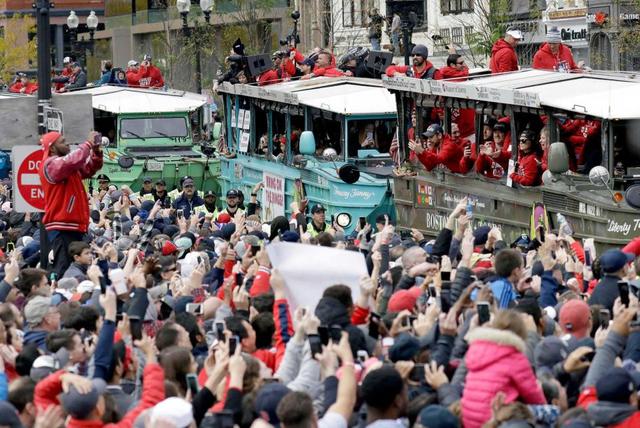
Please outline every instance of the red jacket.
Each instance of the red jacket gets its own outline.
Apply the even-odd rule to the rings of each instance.
[[[584,164],[584,149],[588,141],[599,136],[601,126],[601,122],[596,120],[574,119],[571,119],[562,124],[561,123],[560,128],[564,135],[565,140],[568,141],[573,149],[575,161],[578,165]]]
[[[426,67],[422,71],[418,71],[415,66],[410,66],[414,77],[420,79],[426,79],[431,78],[435,80],[441,79],[440,70],[436,69],[430,61],[426,61]],[[399,65],[392,65],[386,68],[386,75],[389,77],[393,77],[396,72],[400,73],[405,74],[409,71],[409,66]]]
[[[142,65],[140,66],[141,76],[139,84],[141,87],[154,88],[161,88],[164,86],[164,82],[163,77],[161,71],[157,67],[153,65],[149,65],[148,67]]]
[[[460,168],[460,163],[463,153],[461,148],[456,145],[449,135],[445,135],[438,150],[426,150],[419,154],[418,158],[427,170],[430,171],[434,169],[437,165],[443,165],[452,172],[457,173],[462,172]]]
[[[464,70],[459,70],[455,67],[451,66],[446,66],[439,69],[439,77],[442,79],[455,79],[454,82],[459,82],[467,80],[469,73],[469,69],[465,66]]]
[[[577,70],[578,68],[574,61],[570,48],[562,44],[559,45],[558,55],[556,55],[552,52],[548,43],[544,43],[538,50],[534,56],[532,68],[537,69],[558,71],[564,68],[566,70]]]
[[[346,76],[345,72],[342,71],[337,68],[333,65],[331,65],[327,67],[320,67],[316,66],[313,71],[314,76],[336,77]]]
[[[257,80],[259,86],[269,85],[282,82],[284,80],[288,80],[291,76],[285,71],[282,67],[278,69],[271,69],[264,72],[259,75]]]
[[[142,396],[136,407],[129,411],[119,423],[115,424],[106,424],[100,420],[79,420],[69,416],[65,425],[68,428],[131,428],[138,416],[145,410],[154,406],[165,399],[164,389],[164,373],[162,368],[157,364],[147,364],[144,370],[143,378],[144,376]],[[35,389],[34,396],[34,402],[37,408],[45,409],[52,405],[60,405],[57,396],[62,393],[62,386],[60,378],[64,371],[60,370],[50,375],[38,383]]]
[[[518,59],[514,48],[502,38],[493,45],[490,62],[490,68],[492,73],[498,73],[509,72],[518,70]]]
[[[470,144],[471,152],[470,157],[464,158],[464,149],[467,143],[462,146],[461,147],[463,151],[463,156],[460,160],[460,172],[465,174],[469,172],[473,167],[473,166],[477,160],[478,154],[477,156],[476,142]],[[469,140],[462,140],[465,141]]]
[[[71,71],[69,68],[65,67],[66,68],[63,68],[61,72],[60,77],[67,77],[71,76],[72,72]],[[55,90],[58,91],[63,88],[64,88],[65,82],[58,82],[60,83],[55,83]]]
[[[44,192],[45,202],[45,214],[43,220],[46,230],[78,231],[86,234],[89,223],[89,212],[88,197],[81,179],[92,177],[103,165],[102,153],[97,153],[92,150],[92,143],[87,141],[64,157],[50,155],[50,145],[55,141],[55,137],[52,141],[46,141],[43,145],[43,155],[39,173],[42,188]],[[60,134],[50,133],[43,136],[43,141],[50,134]]]
[[[517,167],[517,171],[513,172],[510,176],[513,181],[523,186],[536,186],[540,184],[541,180],[539,161],[535,153],[530,153],[519,158]]]
[[[25,89],[24,93],[27,94],[32,94],[38,90],[38,84],[30,82],[25,86],[21,81],[18,81],[12,85],[9,89],[9,92],[16,93],[20,93],[23,88]]]
[[[129,68],[126,72],[127,84],[129,86],[136,87],[140,86],[140,81],[142,74],[140,70],[136,71],[134,71],[130,69]]]
[[[461,402],[464,428],[479,428],[491,418],[491,403],[497,392],[502,392],[506,395],[505,403],[510,403],[518,400],[528,404],[546,404],[546,400],[541,388],[538,383],[528,360],[524,353],[526,346],[523,340],[515,334],[509,331],[483,327],[479,327],[468,334],[469,349],[465,357],[468,371]]]

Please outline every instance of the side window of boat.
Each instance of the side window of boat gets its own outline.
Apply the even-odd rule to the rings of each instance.
[[[342,129],[339,119],[335,119],[326,117],[318,110],[312,110],[312,121],[313,129],[316,145],[316,156],[322,156],[324,151],[328,148],[331,148],[335,150],[338,156],[343,156],[343,146],[344,142],[341,135]]]
[[[287,142],[287,138],[286,119],[285,114],[277,111],[272,111],[272,154],[279,162],[286,162]]]
[[[268,141],[269,137],[268,120],[268,112],[264,109],[254,105],[253,113],[254,111],[254,118],[255,130],[252,131],[255,136],[255,143],[252,149],[252,153],[257,156],[264,157],[268,155],[269,148]]]
[[[380,153],[388,153],[395,134],[396,122],[396,118],[392,119],[374,119],[352,120],[348,122],[348,138],[349,156],[354,157],[358,155],[358,150],[376,150]]]

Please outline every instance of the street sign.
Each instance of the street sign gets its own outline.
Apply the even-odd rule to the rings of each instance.
[[[63,134],[63,115],[62,110],[56,108],[50,107],[44,107],[44,121],[47,132],[56,131]]]
[[[17,212],[39,212],[44,211],[45,204],[44,193],[41,183],[38,171],[42,160],[42,146],[31,145],[29,146],[14,146],[12,150],[12,160],[13,182],[16,188],[13,193],[14,197],[14,210]]]

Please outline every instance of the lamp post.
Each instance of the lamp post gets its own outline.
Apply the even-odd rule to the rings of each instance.
[[[77,39],[77,30],[80,23],[79,19],[74,10],[72,10],[67,18],[67,24],[69,28],[70,33],[71,45],[71,51],[74,57],[76,53]]]
[[[99,20],[94,11],[90,11],[90,13],[86,20],[87,27],[89,28],[90,36],[90,41],[89,39],[90,46],[90,50],[92,57],[94,54],[94,34],[98,26],[99,22]]]
[[[176,5],[182,19],[182,32],[185,37],[191,37],[193,34],[188,24],[188,15],[190,11],[190,0],[177,0]],[[197,32],[196,32],[194,41],[196,53],[195,52],[196,58],[196,86],[198,94],[202,92],[201,63],[201,54],[199,41]],[[206,23],[210,25],[210,16],[214,4],[213,0],[200,0],[200,6],[205,18]]]

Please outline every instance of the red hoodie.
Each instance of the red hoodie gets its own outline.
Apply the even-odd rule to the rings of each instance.
[[[439,70],[435,69],[433,65],[430,61],[426,61],[426,65],[422,71],[418,71],[415,66],[411,66],[413,77],[420,79],[428,79],[430,74],[432,79],[437,80],[442,78]],[[386,70],[386,75],[389,77],[393,77],[396,72],[403,74],[406,74],[409,69],[409,66],[399,65],[390,65]]]
[[[157,88],[161,88],[164,86],[164,82],[163,77],[161,71],[157,67],[153,65],[145,66],[141,65],[140,68],[141,73],[141,77],[139,83],[140,87]]]
[[[490,68],[492,73],[498,73],[509,72],[518,70],[518,59],[514,48],[502,38],[493,45],[490,63]]]
[[[418,158],[424,166],[427,171],[431,171],[438,165],[443,165],[452,172],[461,174],[460,163],[463,153],[461,148],[456,145],[449,135],[444,135],[440,146],[435,150],[426,150],[419,154]]]
[[[560,125],[561,130],[566,136],[566,141],[568,141],[573,149],[575,162],[579,165],[584,164],[584,149],[588,141],[598,136],[600,132],[601,122],[596,120],[575,119],[571,119]],[[574,165],[572,170],[576,169]]]
[[[539,161],[535,153],[530,153],[522,156],[518,159],[517,171],[511,174],[510,176],[513,181],[523,186],[536,186],[540,184],[541,178],[539,165]]]
[[[566,70],[577,70],[578,68],[574,61],[571,50],[566,46],[560,43],[559,47],[558,54],[552,53],[549,43],[544,43],[539,49],[534,56],[532,68],[536,69],[557,71],[564,68]]]

